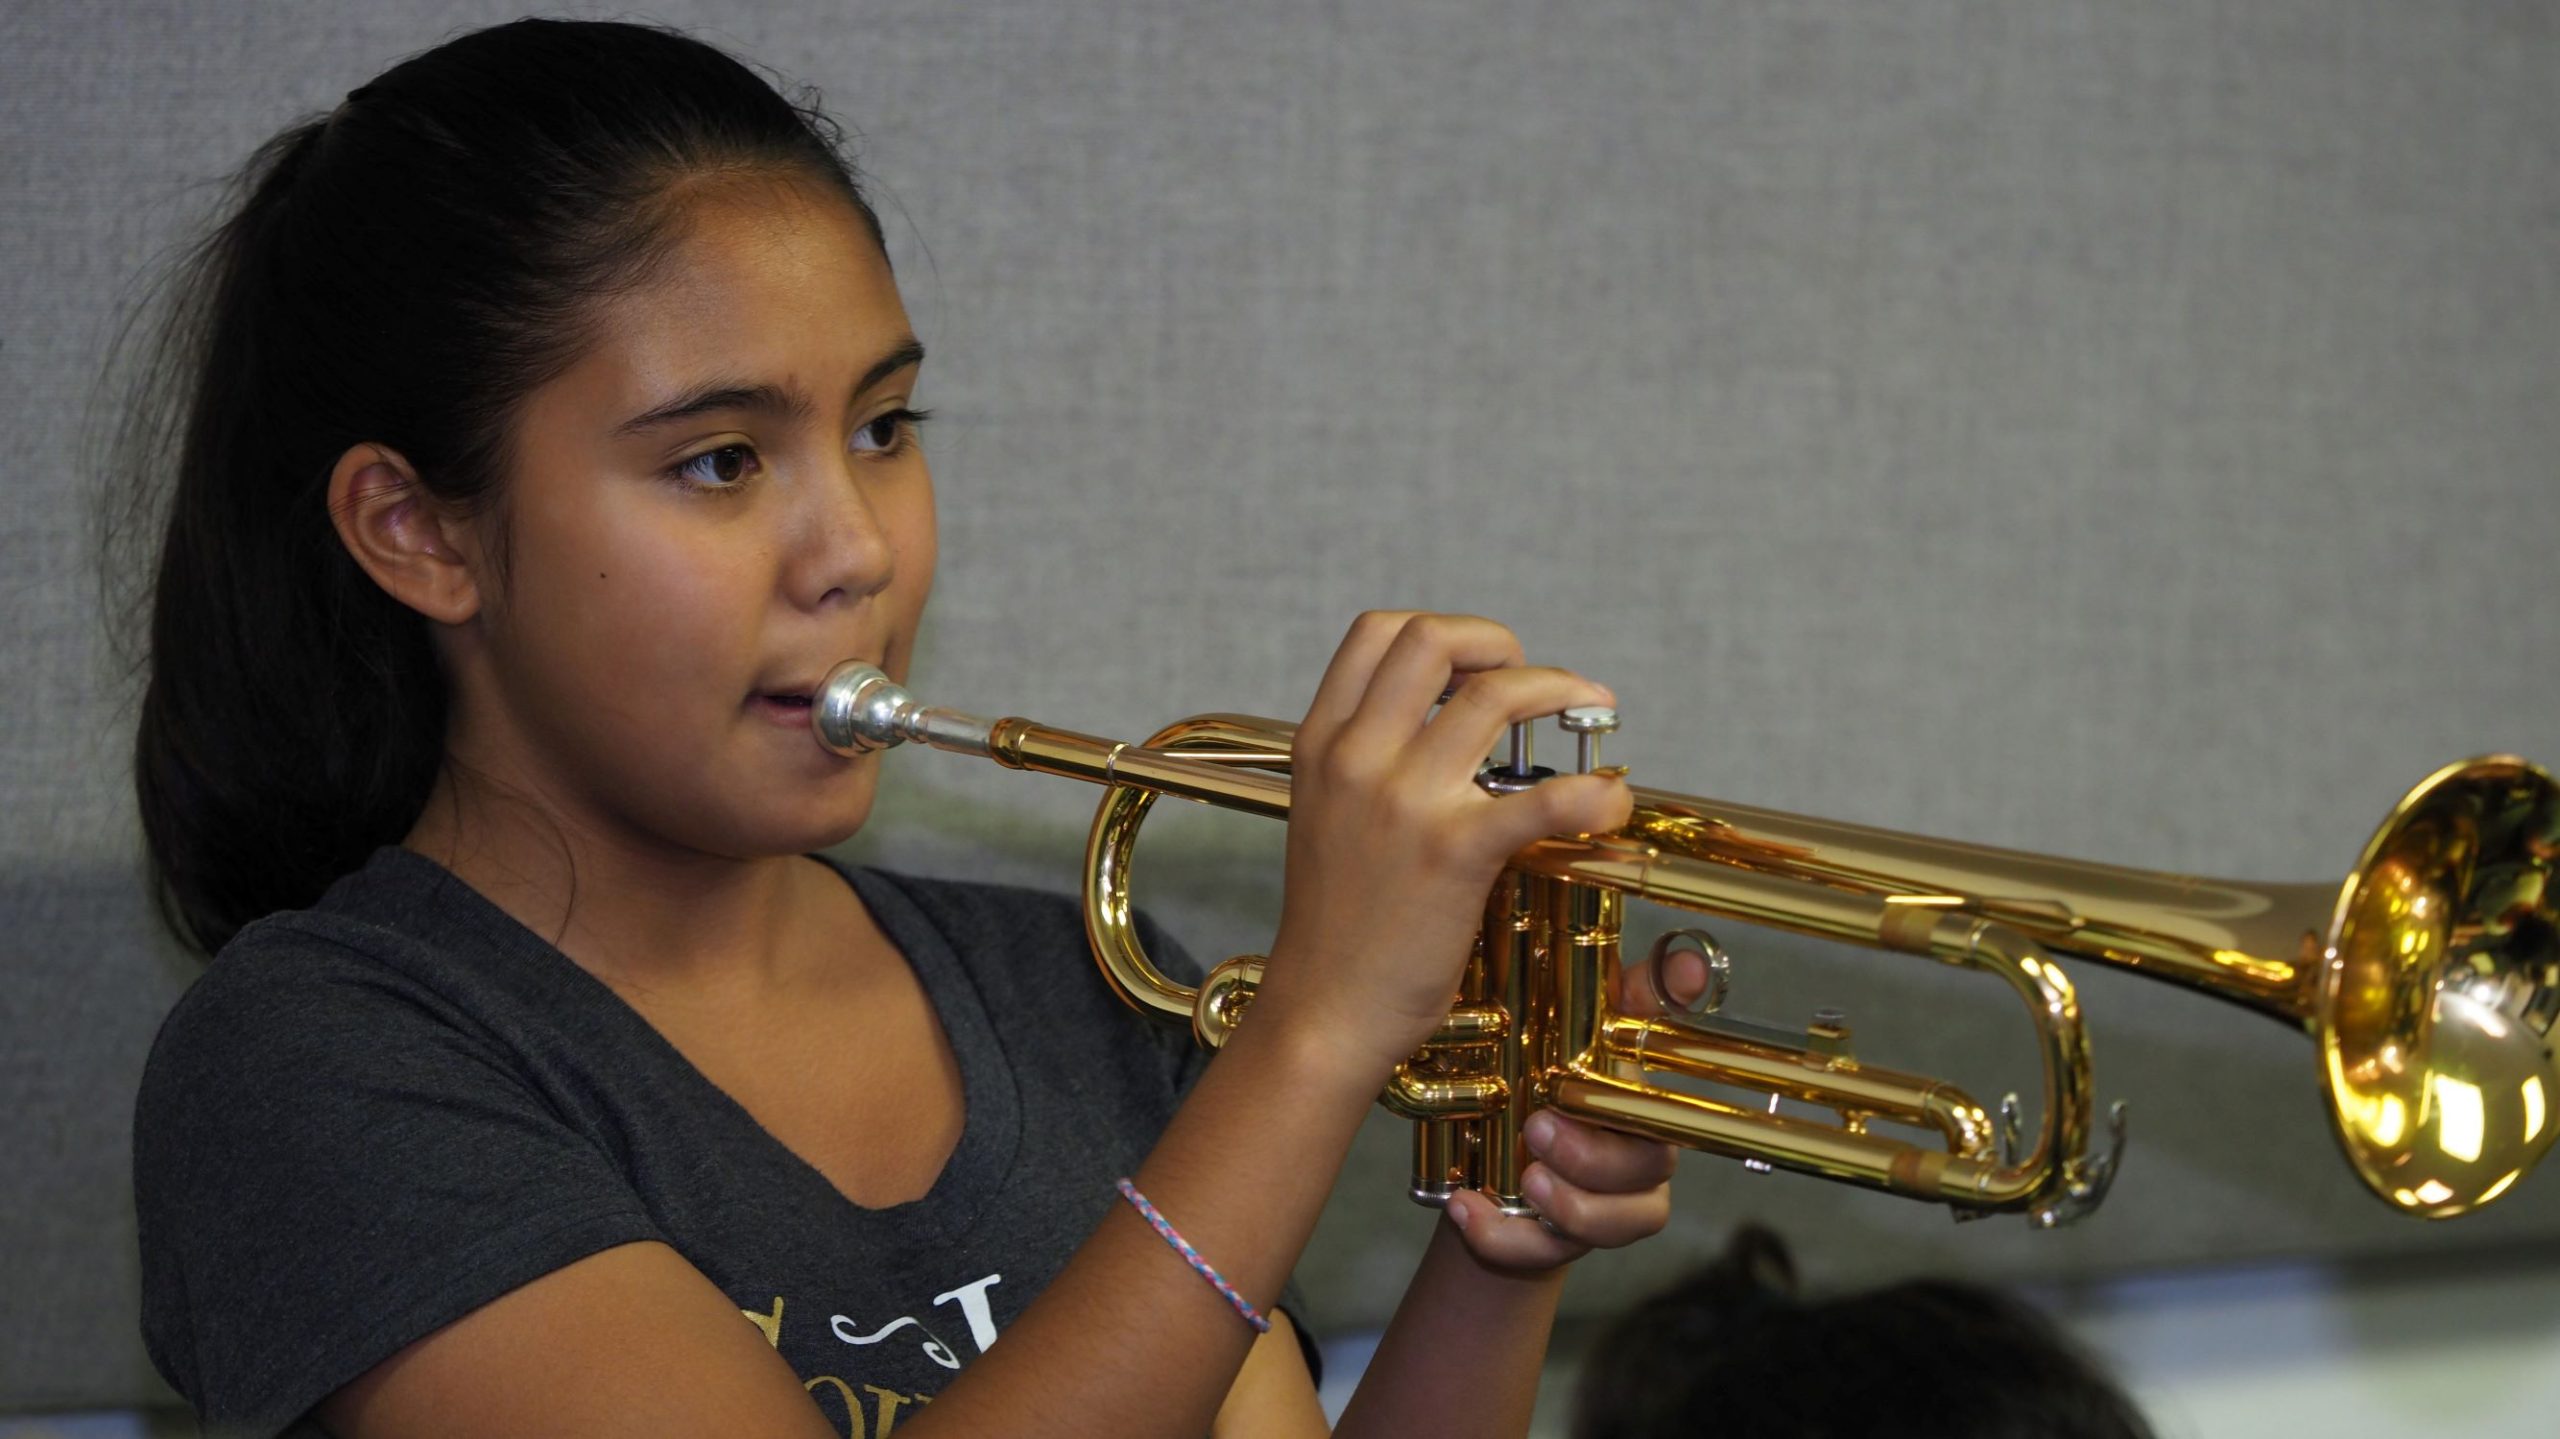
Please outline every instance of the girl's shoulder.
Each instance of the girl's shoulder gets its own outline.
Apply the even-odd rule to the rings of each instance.
[[[1064,975],[1081,980],[1090,978],[1090,954],[1082,906],[1073,896],[1031,887],[919,875],[871,867],[856,867],[828,859],[845,876],[893,939],[912,956],[917,925],[925,926],[972,971],[997,962],[1018,977],[1024,955],[1039,956],[1042,963]],[[1143,910],[1135,918],[1137,933],[1160,970],[1181,983],[1197,983],[1200,969],[1187,952]]]
[[[657,1225],[627,1181],[607,1099],[647,1087],[650,1056],[639,1044],[608,1042],[640,1021],[614,1012],[609,992],[535,937],[491,923],[494,907],[425,859],[385,850],[309,910],[271,916],[241,930],[165,1019],[147,1062],[134,1113],[133,1159],[146,1343],[162,1374],[208,1417],[274,1430],[391,1350],[519,1284],[605,1246],[658,1237]]]
[[[821,854],[820,859],[842,874],[884,925],[921,922],[929,924],[956,948],[998,940],[1007,932],[1025,929],[1050,938],[1071,931],[1081,934],[1081,923],[1074,901],[1062,894],[1030,887],[918,874],[845,862]]]
[[[991,1038],[1023,1072],[1114,1076],[1152,1127],[1169,1117],[1169,1101],[1192,1082],[1208,1054],[1194,1045],[1187,1026],[1155,1023],[1122,1001],[1093,958],[1079,901],[1043,890],[840,866],[880,926],[913,964],[955,1044],[965,1043],[981,1016]],[[1141,912],[1134,921],[1139,940],[1157,969],[1177,984],[1197,986],[1202,972],[1187,950]]]
[[[203,1061],[236,1070],[258,1051],[293,1055],[301,1063],[374,1062],[409,1032],[484,1031],[591,1001],[595,982],[440,865],[408,851],[386,846],[308,909],[273,914],[247,925],[213,958],[164,1019],[146,1069],[145,1098],[150,1099],[154,1075]]]

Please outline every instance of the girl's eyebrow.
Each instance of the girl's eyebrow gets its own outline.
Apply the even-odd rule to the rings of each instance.
[[[925,357],[925,348],[917,339],[910,335],[869,368],[855,387],[854,394],[859,395],[901,369],[921,364]]]
[[[815,409],[807,393],[796,388],[768,383],[741,383],[726,379],[716,379],[691,388],[670,401],[624,421],[614,428],[617,437],[635,434],[663,424],[716,411],[743,410],[794,420],[806,418]],[[868,368],[853,391],[857,396],[898,371],[921,363],[926,354],[923,345],[910,335]]]
[[[619,424],[613,432],[618,437],[632,435],[671,422],[713,412],[739,410],[761,413],[784,419],[804,419],[813,408],[806,394],[798,389],[769,384],[742,384],[716,379],[690,389],[674,399]]]

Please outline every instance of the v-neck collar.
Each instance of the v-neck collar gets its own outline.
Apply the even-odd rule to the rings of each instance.
[[[942,1249],[966,1238],[1010,1171],[1021,1140],[1022,1099],[1017,1076],[1004,1050],[978,987],[943,933],[889,874],[843,865],[824,855],[812,856],[842,877],[913,970],[944,1031],[962,1078],[964,1111],[962,1133],[927,1193],[913,1200],[875,1209],[857,1203],[796,1151],[777,1138],[609,986],[430,857],[398,847],[383,847],[366,866],[378,879],[397,884],[396,869],[424,867],[458,902],[443,914],[482,945],[524,962],[575,1004],[598,1017],[603,1039],[632,1045],[671,1073],[674,1084],[720,1115],[723,1123],[742,1128],[802,1185],[813,1186],[872,1242],[903,1247]],[[423,934],[429,941],[462,937]]]

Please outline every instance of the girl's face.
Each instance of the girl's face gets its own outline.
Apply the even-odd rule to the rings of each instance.
[[[456,677],[455,753],[590,834],[735,857],[800,852],[840,841],[861,825],[872,800],[876,763],[833,756],[813,739],[806,699],[836,662],[864,657],[902,678],[936,560],[935,509],[912,404],[922,356],[883,254],[850,204],[818,186],[730,175],[688,184],[681,238],[642,283],[600,305],[592,345],[574,366],[527,397],[515,429],[504,511],[504,568],[450,656]]]

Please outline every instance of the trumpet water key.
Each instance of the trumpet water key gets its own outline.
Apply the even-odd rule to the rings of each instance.
[[[2440,769],[2395,806],[2342,884],[2252,885],[2141,871],[1884,831],[1637,787],[1633,818],[1615,833],[1551,836],[1517,852],[1495,887],[1447,1020],[1393,1076],[1379,1102],[1416,1123],[1412,1196],[1429,1205],[1472,1187],[1523,1213],[1521,1125],[1539,1107],[1711,1153],[1950,1205],[1961,1216],[2017,1211],[2048,1227],[2093,1208],[2112,1180],[2125,1132],[2119,1105],[2101,1151],[2080,1005],[2056,955],[2095,961],[2198,989],[2304,1030],[2316,1046],[2335,1137],[2371,1191],[2402,1212],[2445,1218],[2492,1201],[2524,1175],[2560,1133],[2553,1027],[2560,1014],[2560,785],[2526,760],[2493,755]],[[1084,915],[1095,959],[1123,1000],[1215,1047],[1241,1022],[1262,975],[1261,956],[1225,960],[1196,989],[1166,978],[1143,951],[1132,921],[1130,865],[1148,807],[1162,793],[1285,820],[1292,725],[1217,713],[1183,720],[1136,746],[1011,717],[989,721],[920,704],[873,665],[852,661],[832,671],[811,708],[819,742],[851,755],[912,741],[1106,786],[1085,856]],[[1618,1006],[1623,908],[1628,897],[1932,959],[2000,978],[2026,1009],[2044,1069],[2039,1130],[2025,1146],[2013,1097],[1994,1114],[1950,1083],[1863,1064],[1838,1011],[1792,1031],[1716,1014],[1729,965],[1713,939],[1685,929],[1656,942],[1649,977],[1672,948],[1698,949],[1715,979],[1701,1004],[1638,1015]],[[1505,792],[1545,779],[1524,725],[1478,783]],[[1558,716],[1587,772],[1617,716],[1584,708]],[[1737,1104],[1696,1091],[1708,1085],[1766,1099]],[[1926,1142],[1873,1131],[1877,1121],[1931,1136]]]

